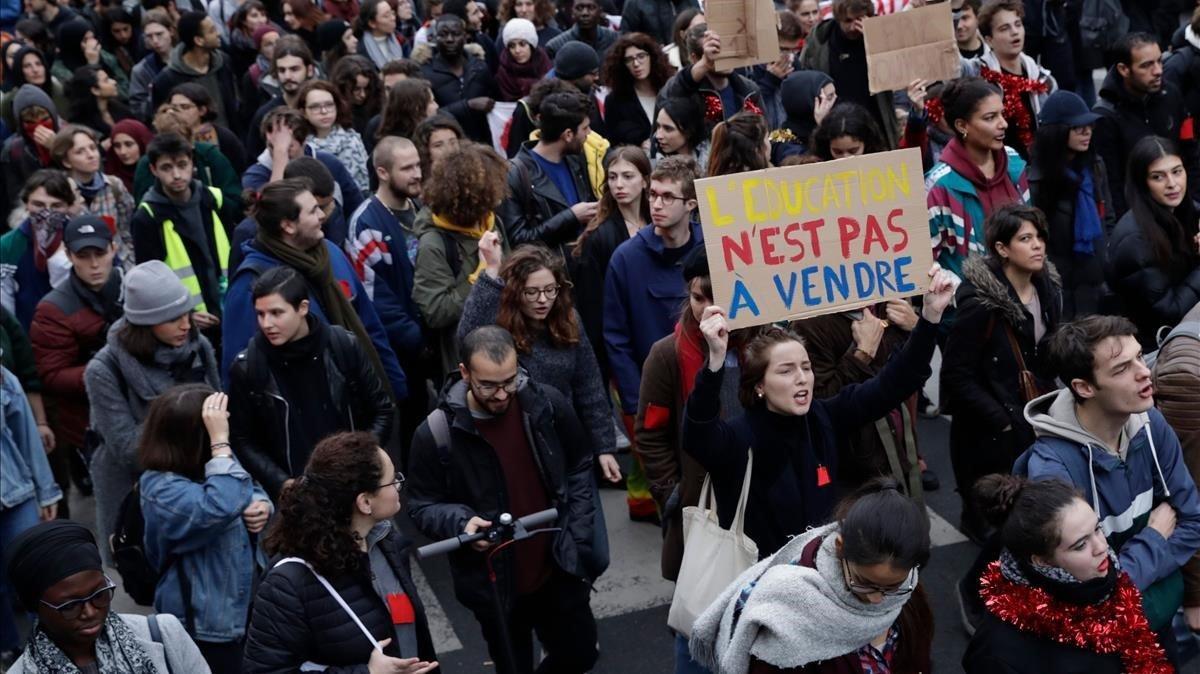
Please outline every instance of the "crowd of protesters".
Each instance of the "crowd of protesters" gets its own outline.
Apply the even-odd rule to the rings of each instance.
[[[629,519],[662,525],[662,577],[683,583],[686,508],[712,500],[720,526],[754,542],[757,557],[684,626],[672,616],[675,672],[930,672],[934,650],[930,592],[954,594],[971,640],[961,664],[971,674],[1065,671],[1167,673],[1183,664],[1181,636],[1200,629],[1200,346],[1200,11],[1167,1],[950,0],[962,76],[872,93],[863,29],[867,19],[928,2],[776,1],[779,54],[766,63],[731,70],[696,0],[0,0],[0,667],[16,672],[429,672],[442,670],[413,572],[415,544],[401,524],[432,540],[485,533],[440,559],[502,674],[590,672],[600,656],[591,594],[612,560],[600,488],[624,490]],[[732,330],[714,298],[696,180],[903,149],[919,150],[924,167],[931,257],[925,294],[787,323]],[[959,529],[980,547],[957,587],[921,583],[933,551],[924,495],[952,476],[963,507]],[[950,466],[929,465],[918,418],[948,415]],[[555,510],[544,534],[508,543],[507,518]],[[110,612],[117,591],[153,609],[149,617]],[[94,497],[95,520],[73,521],[70,503]],[[938,406],[923,392],[940,349]]]

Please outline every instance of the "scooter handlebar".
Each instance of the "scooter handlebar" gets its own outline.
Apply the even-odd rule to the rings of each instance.
[[[463,546],[485,538],[492,527],[470,534],[465,533],[420,547],[417,552],[418,558],[422,559],[451,552]],[[558,518],[558,512],[556,508],[551,508],[524,516],[518,520],[516,524],[527,530],[553,523]],[[493,523],[493,527],[501,525]]]

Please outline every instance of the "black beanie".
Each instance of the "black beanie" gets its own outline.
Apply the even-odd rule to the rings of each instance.
[[[341,19],[333,19],[319,24],[316,31],[317,44],[322,54],[331,50],[340,42],[346,30],[350,28],[350,24]]]
[[[579,41],[570,41],[557,50],[554,60],[555,75],[558,79],[566,81],[575,80],[599,69],[599,59],[595,50],[587,44]]]
[[[83,571],[103,571],[98,547],[90,530],[78,523],[67,520],[53,520],[36,525],[17,536],[8,547],[5,557],[9,581],[16,590],[23,605],[31,612],[36,611],[38,603],[46,590],[63,579]]]
[[[710,275],[706,249],[703,243],[700,243],[685,255],[681,262],[685,284],[689,284],[694,278]]]

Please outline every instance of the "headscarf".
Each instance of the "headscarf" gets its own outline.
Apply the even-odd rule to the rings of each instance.
[[[90,530],[78,523],[68,520],[54,520],[36,525],[17,536],[8,547],[6,558],[8,577],[24,606],[32,612],[36,611],[38,604],[46,590],[65,578],[84,571],[102,571],[103,567],[95,539]]]
[[[114,139],[119,134],[129,135],[139,147],[141,156],[145,156],[148,144],[154,136],[153,132],[143,123],[135,119],[124,119],[114,124],[110,131],[109,138]],[[133,181],[137,164],[126,166],[120,160],[115,151],[110,149],[106,154],[104,169],[105,173],[120,178],[129,191],[133,192]]]
[[[25,57],[29,54],[34,54],[40,59],[45,70],[46,76],[45,82],[41,85],[35,85],[42,89],[49,96],[53,97],[53,91],[51,67],[43,53],[33,46],[24,46],[15,53],[13,62],[14,66],[9,74],[14,84],[13,89],[17,89],[24,84],[33,84],[26,81],[21,66]]]
[[[29,215],[31,231],[34,244],[34,258],[35,268],[40,272],[46,272],[48,260],[57,250],[62,243],[64,228],[70,217],[67,213],[48,209],[43,209]]]

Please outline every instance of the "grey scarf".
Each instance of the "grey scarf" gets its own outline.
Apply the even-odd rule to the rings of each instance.
[[[105,621],[105,625],[95,643],[96,666],[100,674],[157,674],[157,669],[150,657],[130,628],[117,613],[110,611]],[[29,671],[62,674],[79,674],[80,670],[53,641],[45,632],[36,626],[27,646],[26,655]]]
[[[796,537],[770,557],[759,562],[738,577],[695,622],[689,646],[693,659],[718,674],[746,674],[752,657],[779,668],[794,668],[852,653],[882,634],[894,624],[910,595],[888,596],[878,605],[862,602],[846,587],[841,563],[836,553],[838,526],[834,523],[810,530]],[[815,538],[823,539],[815,559],[816,569],[794,564],[807,544]],[[734,615],[738,599],[754,583],[735,622]]]

